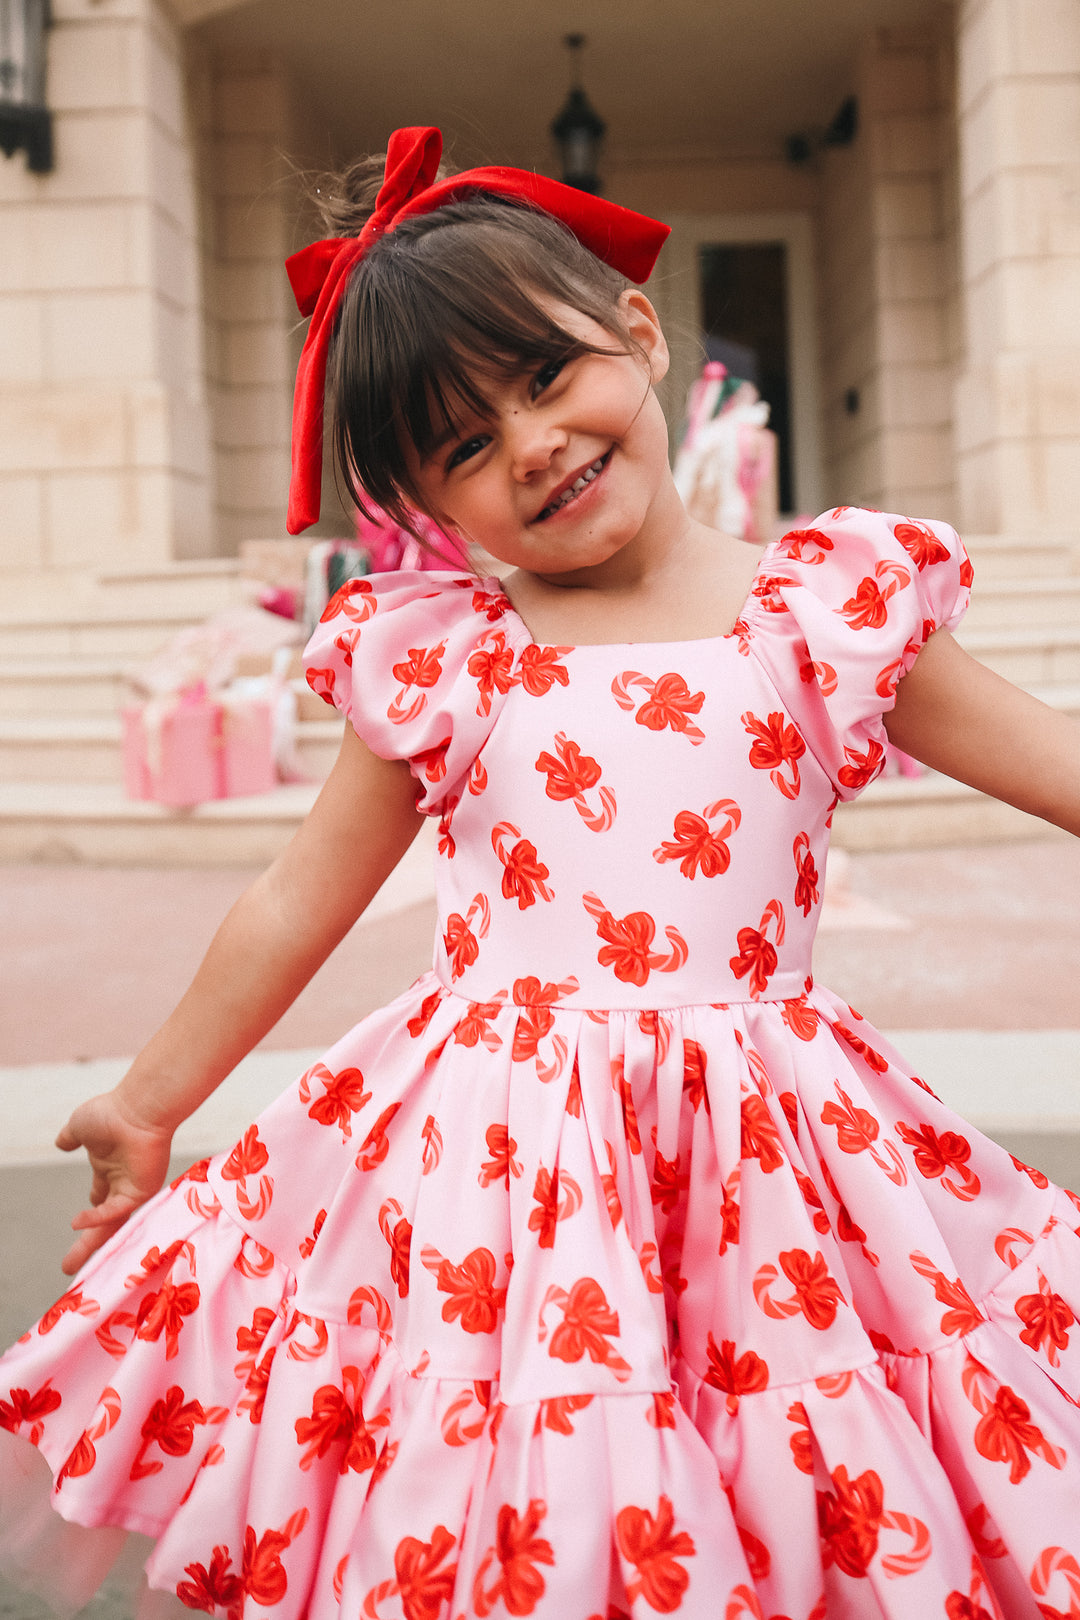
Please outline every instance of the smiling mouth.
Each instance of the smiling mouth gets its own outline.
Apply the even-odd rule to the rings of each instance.
[[[595,461],[565,490],[553,501],[539,512],[533,522],[542,522],[572,503],[595,479],[603,470],[610,458],[611,450]]]

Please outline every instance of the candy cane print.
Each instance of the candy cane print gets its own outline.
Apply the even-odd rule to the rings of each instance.
[[[1032,1234],[1016,1227],[1007,1227],[997,1234],[994,1246],[997,1257],[1014,1270],[1024,1256],[1016,1251],[1022,1247],[1025,1251],[1031,1247],[1034,1241]]]
[[[591,809],[583,793],[576,793],[572,801],[579,815],[591,831],[602,832],[608,830],[613,825],[617,812],[617,803],[614,793],[604,785],[597,789],[601,807],[597,812]]]
[[[815,1386],[826,1398],[835,1399],[839,1398],[848,1391],[853,1381],[854,1375],[849,1369],[838,1373],[823,1375],[815,1380]]]
[[[1072,1620],[1080,1616],[1080,1568],[1075,1557],[1061,1547],[1048,1547],[1041,1552],[1032,1570],[1031,1585],[1037,1596],[1045,1596],[1052,1580],[1057,1573],[1063,1576],[1068,1588],[1069,1608],[1064,1612]],[[1040,1605],[1040,1612],[1057,1615],[1062,1611],[1045,1609]]]
[[[536,894],[547,903],[553,899],[553,892],[544,880],[550,875],[548,868],[541,861],[533,844],[524,838],[519,828],[507,820],[494,825],[491,834],[492,847],[504,869],[502,892],[507,899],[517,899],[521,910],[534,903]],[[505,842],[508,838],[515,841],[508,850]]]
[[[420,1134],[424,1145],[422,1157],[422,1175],[428,1175],[439,1165],[443,1149],[443,1139],[441,1130],[433,1115],[429,1115]]]
[[[393,1323],[392,1313],[386,1300],[377,1289],[369,1285],[355,1289],[348,1302],[347,1311],[347,1320],[350,1326],[365,1326],[364,1315],[365,1307],[370,1307],[375,1316],[375,1326],[382,1337],[388,1335],[392,1329]]]
[[[988,1383],[992,1384],[992,1375],[968,1353],[962,1375],[962,1387],[970,1403],[981,1416],[989,1411],[994,1402],[984,1385]]]
[[[98,1460],[94,1441],[101,1438],[113,1428],[119,1420],[122,1410],[121,1397],[115,1389],[108,1385],[103,1391],[95,1412],[95,1418],[76,1443],[57,1475],[56,1486],[58,1491],[67,1478],[83,1476],[92,1470]],[[37,1444],[40,1440],[43,1427],[39,1424],[31,1429],[29,1437],[31,1444]]]
[[[1002,1558],[1008,1556],[1008,1550],[984,1503],[980,1502],[966,1517],[966,1527],[976,1551],[973,1555],[973,1586],[977,1568],[981,1578],[981,1567],[980,1560],[990,1558]]]
[[[929,1530],[922,1521],[912,1516],[897,1512],[887,1511],[882,1515],[881,1524],[882,1529],[895,1529],[912,1537],[912,1546],[907,1553],[886,1555],[882,1559],[882,1568],[887,1578],[895,1578],[913,1574],[923,1566],[931,1555],[932,1546]]]
[[[238,1254],[232,1266],[243,1276],[251,1280],[261,1279],[270,1275],[274,1268],[275,1258],[272,1250],[261,1245],[249,1234],[245,1234]]]
[[[893,697],[900,676],[910,661],[919,652],[922,642],[913,636],[905,646],[900,656],[882,669],[879,673],[875,685],[876,694],[885,700]]]
[[[785,935],[785,921],[783,907],[777,899],[771,899],[763,912],[759,926],[760,931],[764,934],[770,921],[775,921],[776,925],[775,944],[780,945],[784,943]]]
[[[535,1055],[536,1074],[539,1080],[546,1084],[556,1079],[563,1069],[568,1053],[568,1043],[562,1035],[554,1035],[551,1042],[553,1055],[550,1062],[543,1062],[538,1045]]]
[[[580,817],[591,830],[599,832],[608,830],[613,824],[617,811],[616,795],[608,788],[598,785],[601,770],[597,763],[588,756],[582,757],[578,746],[570,740],[564,731],[555,733],[554,742],[557,756],[565,774],[565,786],[560,791],[563,795],[571,785],[575,790],[569,797]],[[595,786],[601,807],[597,810],[592,808],[586,795]],[[590,784],[589,778],[595,772],[596,776]],[[583,775],[583,766],[589,769]]]
[[[331,600],[328,609],[332,606],[335,613],[340,613],[356,623],[361,623],[371,618],[376,611],[377,603],[371,583],[365,579],[356,579],[347,582]],[[324,609],[324,619],[335,616]]]
[[[653,684],[648,677],[638,671],[625,671],[612,682],[612,693],[618,706],[625,711],[632,711],[635,706],[635,700],[628,688],[635,685],[643,686],[651,695]]]
[[[753,1620],[765,1620],[758,1598],[752,1589],[743,1583],[732,1590],[725,1612],[725,1620]]]
[[[977,1614],[982,1610],[988,1614],[992,1620],[1007,1620],[990,1587],[978,1552],[972,1554],[971,1567],[971,1576],[968,1595],[972,1613]],[[1006,1553],[1003,1545],[1001,1555]]]
[[[875,1145],[871,1145],[869,1151],[872,1159],[892,1183],[900,1187],[907,1185],[907,1170],[899,1151],[892,1139],[886,1139],[883,1144],[884,1155],[888,1155],[888,1162]]]
[[[490,1385],[475,1381],[471,1387],[465,1390],[452,1401],[444,1413],[441,1422],[442,1437],[447,1446],[460,1447],[479,1437],[484,1429],[490,1404]]]
[[[226,1454],[224,1446],[216,1442],[208,1447],[201,1460],[195,1474],[180,1500],[179,1506],[185,1505],[193,1492],[199,1475],[204,1469],[219,1465],[224,1461]]]
[[[639,723],[654,731],[668,728],[687,737],[695,746],[704,741],[704,733],[688,719],[690,714],[699,712],[704,698],[704,693],[691,694],[684,678],[673,672],[663,674],[655,681],[638,671],[624,671],[612,681],[611,691],[619,708],[628,711],[634,710],[636,702],[629,689],[637,685],[648,694],[648,701],[642,705],[636,717]]]
[[[829,662],[807,659],[799,668],[800,679],[806,686],[816,682],[822,696],[829,697],[837,690],[838,680],[836,669]]]
[[[208,1197],[204,1198],[197,1184],[190,1184],[185,1191],[185,1202],[191,1213],[200,1218],[209,1219],[219,1213],[222,1207],[215,1194],[209,1193]]]
[[[236,1200],[239,1211],[246,1219],[255,1220],[261,1219],[269,1209],[273,1198],[273,1180],[270,1176],[264,1175],[260,1177],[257,1197],[253,1198],[249,1195],[246,1178],[241,1178],[237,1183]]]
[[[125,1356],[129,1347],[116,1336],[115,1328],[129,1328],[133,1329],[137,1327],[137,1318],[133,1312],[114,1312],[99,1325],[95,1331],[95,1337],[103,1349],[115,1359],[120,1360]]]
[[[486,896],[482,893],[477,893],[474,898],[466,915],[466,922],[479,938],[485,938],[489,931],[491,919],[490,906]],[[479,925],[474,928],[474,921],[479,918]]]
[[[322,1319],[294,1311],[282,1341],[289,1341],[288,1356],[292,1360],[307,1362],[318,1359],[324,1354],[328,1347],[329,1339],[327,1326]],[[304,1343],[296,1336],[301,1327],[307,1327],[313,1336],[311,1343]]]
[[[147,1280],[153,1271],[159,1267],[167,1269],[171,1276],[171,1269],[175,1261],[181,1257],[186,1261],[192,1280],[196,1275],[196,1251],[190,1240],[176,1241],[162,1253],[155,1244],[143,1257],[138,1271],[128,1275],[125,1280],[125,1288],[130,1289],[138,1287]]]
[[[797,1296],[785,1301],[774,1301],[768,1291],[779,1275],[777,1269],[769,1263],[758,1269],[753,1281],[753,1291],[756,1302],[766,1315],[774,1319],[784,1319],[800,1314],[801,1306]]]
[[[658,1271],[654,1269],[654,1264],[657,1260],[659,1251],[655,1242],[647,1241],[642,1246],[638,1256],[640,1268],[648,1291],[655,1294],[662,1294],[664,1290],[663,1281]]]
[[[741,1032],[737,1028],[734,1032],[736,1041],[741,1050],[758,1092],[762,1099],[768,1098],[774,1091],[766,1066],[760,1055],[754,1048],[747,1045]]]
[[[406,697],[407,688],[403,687],[396,698],[388,707],[387,714],[392,723],[399,724],[406,724],[417,718],[426,706],[427,696],[422,690],[414,698],[411,703],[405,706],[402,700]]]

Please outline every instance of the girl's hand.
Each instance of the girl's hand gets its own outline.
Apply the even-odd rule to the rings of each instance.
[[[71,1219],[72,1230],[81,1233],[60,1264],[66,1275],[76,1274],[92,1253],[106,1242],[136,1209],[160,1189],[167,1176],[172,1132],[131,1118],[112,1091],[95,1097],[80,1105],[56,1137],[56,1146],[66,1153],[85,1146],[93,1173],[89,1207]]]

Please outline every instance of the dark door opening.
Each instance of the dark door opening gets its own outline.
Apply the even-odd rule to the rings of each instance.
[[[778,437],[779,510],[786,513],[795,511],[787,301],[787,251],[784,242],[705,244],[699,251],[704,336],[709,358],[724,362],[731,374],[753,382],[770,408],[770,426]]]

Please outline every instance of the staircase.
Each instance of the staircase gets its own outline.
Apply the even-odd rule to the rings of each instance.
[[[39,601],[0,613],[0,861],[90,861],[103,864],[264,864],[281,849],[307,811],[340,746],[342,723],[331,715],[301,721],[299,752],[312,781],[250,798],[215,801],[186,811],[126,800],[121,783],[119,706],[125,665],[156,652],[179,629],[244,598],[236,563],[214,558],[142,572],[104,574],[69,607],[46,613]],[[968,541],[976,569],[976,597],[957,638],[974,656],[1054,706],[1080,716],[1080,552],[1066,542],[1037,544],[992,535]],[[835,842],[850,850],[895,849],[1049,836],[1045,824],[931,773],[915,779],[886,776],[835,815]]]

